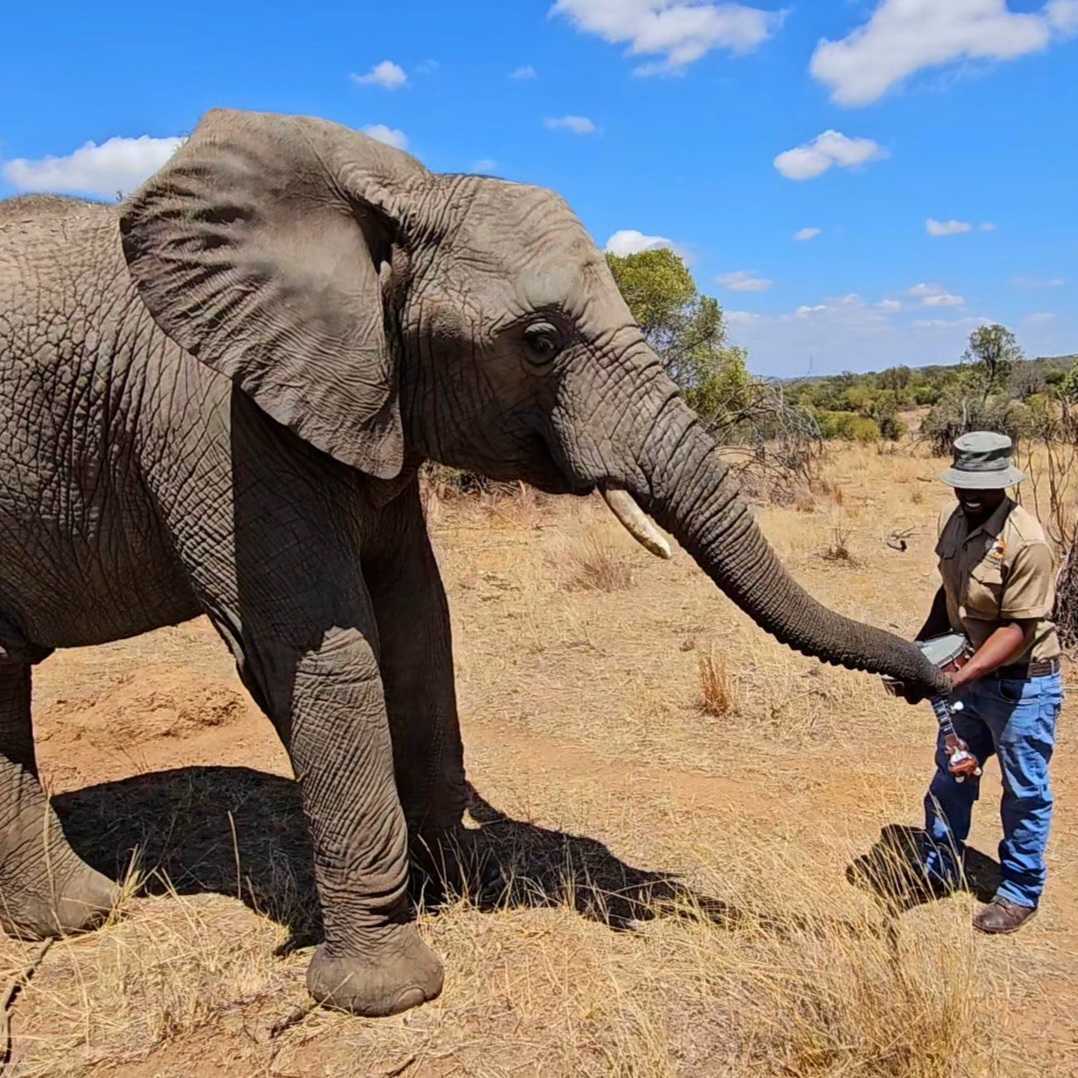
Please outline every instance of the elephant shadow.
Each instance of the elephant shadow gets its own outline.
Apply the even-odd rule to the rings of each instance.
[[[922,854],[927,838],[923,829],[895,823],[881,827],[880,837],[867,852],[854,859],[845,869],[848,883],[872,894],[888,912],[895,914],[947,897],[949,890],[934,887],[922,868]],[[1002,878],[999,862],[968,845],[964,849],[961,890],[969,891],[980,902],[990,902]]]
[[[123,878],[133,865],[140,872],[142,895],[218,893],[240,898],[247,906],[290,929],[283,952],[316,943],[322,939],[321,915],[314,883],[312,853],[297,786],[291,779],[243,767],[190,767],[131,777],[59,795],[53,802],[72,847],[88,863],[112,878]],[[444,874],[452,882],[440,887],[433,873],[413,866],[412,896],[436,911],[463,892],[479,910],[572,906],[583,916],[619,931],[659,915],[704,918],[722,927],[736,927],[744,915],[727,903],[692,890],[674,876],[638,868],[621,860],[600,841],[515,819],[487,803],[473,788],[469,810],[476,827],[464,830],[449,859],[454,867]]]

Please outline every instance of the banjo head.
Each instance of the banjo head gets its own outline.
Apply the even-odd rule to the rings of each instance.
[[[969,640],[962,633],[950,633],[919,642],[919,646],[926,658],[941,670],[945,670],[966,654],[969,647]]]
[[[916,643],[928,660],[941,671],[950,672],[962,665],[962,660],[972,653],[969,640],[961,633],[949,633]],[[897,696],[898,682],[885,675],[881,677],[888,692]]]

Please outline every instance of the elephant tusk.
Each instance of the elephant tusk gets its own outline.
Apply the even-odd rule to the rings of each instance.
[[[631,535],[649,552],[663,559],[669,559],[673,556],[669,543],[653,523],[644,513],[627,491],[619,489],[603,489],[602,495],[613,514]]]

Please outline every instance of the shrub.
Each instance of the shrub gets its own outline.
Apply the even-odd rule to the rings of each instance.
[[[871,417],[877,424],[882,437],[895,442],[907,432],[906,424],[898,417],[898,397],[896,392],[891,390],[883,390],[873,403]]]
[[[839,411],[823,411],[816,414],[817,421],[820,427],[821,436],[826,439],[837,439],[868,444],[877,441],[881,436],[880,427],[874,419],[853,412]]]
[[[852,554],[849,545],[850,534],[848,529],[842,526],[837,526],[832,528],[831,541],[821,555],[824,560],[845,563],[851,565],[857,564]]]
[[[984,397],[977,392],[970,392],[967,385],[961,383],[945,390],[940,399],[925,418],[921,428],[921,437],[928,441],[937,456],[950,456],[955,439],[962,434],[976,430],[990,430],[1009,435],[1016,443],[1029,431],[1030,413],[1028,406],[1001,396]]]
[[[878,441],[881,436],[881,431],[875,420],[867,417],[856,417],[854,421],[850,424],[848,438],[853,441],[866,444]]]

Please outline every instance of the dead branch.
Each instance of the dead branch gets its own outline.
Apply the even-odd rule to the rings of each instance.
[[[28,983],[55,940],[50,938],[42,942],[29,963],[9,984],[0,1002],[0,1069],[6,1071],[11,1055],[10,1008],[22,987]]]

